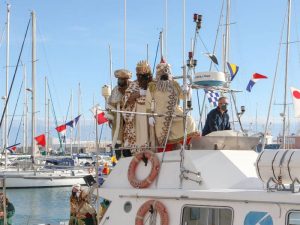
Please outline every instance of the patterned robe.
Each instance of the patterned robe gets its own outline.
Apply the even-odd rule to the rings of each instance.
[[[148,127],[147,116],[143,115],[129,114],[123,113],[124,121],[125,121],[124,128],[124,147],[128,147],[132,148],[132,153],[140,151],[140,147],[147,145],[148,139]],[[131,95],[135,93],[139,93],[140,85],[139,87],[138,81],[133,81],[125,91],[124,102],[124,106],[123,110],[133,112],[141,112],[145,113],[146,111],[145,102],[146,96],[142,96],[138,97],[134,103],[130,104],[127,102]]]
[[[122,116],[121,113],[112,112],[110,113],[114,118],[112,122],[112,145],[114,149],[116,143],[122,144],[123,142],[123,127],[124,121]],[[123,94],[119,91],[119,87],[117,85],[112,91],[111,95],[108,100],[108,108],[114,110],[121,110],[123,106]]]
[[[97,225],[96,211],[95,210],[92,205],[88,203],[88,202],[80,197],[78,200],[76,197],[71,196],[70,199],[70,216],[69,225]]]
[[[155,117],[155,133],[159,146],[163,147],[167,138],[167,144],[173,144],[182,142],[184,137],[183,122],[183,117],[173,117],[172,119],[171,115],[183,115],[183,111],[179,104],[179,100],[183,98],[183,94],[179,85],[176,81],[172,81],[172,86],[169,86],[165,92],[157,90],[157,83],[158,82],[154,81],[149,84],[146,96],[146,111],[151,114],[151,102],[154,101],[155,105],[155,113],[162,114],[166,114],[170,116]],[[187,139],[197,134],[195,123],[191,117],[187,115]],[[169,136],[167,135],[169,130]]]

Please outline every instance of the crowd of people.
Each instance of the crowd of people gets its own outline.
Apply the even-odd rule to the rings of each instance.
[[[132,73],[125,69],[116,70],[114,74],[118,81],[117,86],[113,88],[112,93],[107,102],[108,108],[113,111],[109,112],[110,123],[112,128],[112,145],[116,152],[117,159],[130,156],[146,149],[150,149],[154,151],[167,151],[175,149],[178,145],[183,143],[184,136],[183,111],[179,105],[180,99],[183,99],[183,91],[179,84],[173,78],[170,64],[163,61],[156,66],[156,76],[154,77],[150,66],[147,61],[139,61],[136,67],[136,80],[131,81]],[[192,117],[186,116],[187,139],[188,141],[195,135],[199,135]]]

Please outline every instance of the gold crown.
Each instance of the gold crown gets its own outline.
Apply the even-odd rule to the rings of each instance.
[[[148,65],[147,61],[143,60],[141,62],[140,60],[137,64],[136,69],[136,74],[148,74],[150,73],[151,75],[151,68],[149,64]]]

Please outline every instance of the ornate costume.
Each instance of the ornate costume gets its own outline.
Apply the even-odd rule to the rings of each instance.
[[[155,128],[155,132],[157,140],[159,146],[163,147],[167,138],[167,144],[174,144],[182,142],[184,137],[183,121],[183,117],[172,117],[172,115],[176,115],[183,116],[183,111],[179,104],[179,100],[183,98],[183,94],[181,89],[178,83],[172,79],[170,68],[170,65],[166,63],[161,63],[157,65],[156,80],[150,83],[147,91],[146,98],[146,107],[148,113],[153,113],[151,107],[155,106],[154,112],[160,114],[165,114],[169,116],[154,117],[152,124]],[[194,120],[188,115],[186,119],[187,131],[187,137],[189,138],[198,133],[196,130]],[[150,124],[150,117],[149,122]]]
[[[146,111],[145,102],[146,96],[146,90],[149,82],[152,80],[151,69],[146,61],[142,61],[137,64],[136,71],[137,76],[138,80],[132,82],[129,86],[125,92],[124,101],[124,106],[123,110],[125,111],[145,113]],[[125,121],[124,132],[124,147],[128,147],[132,148],[133,153],[139,150],[141,146],[146,146],[148,142],[148,129],[147,116],[143,115],[132,114],[124,113],[123,116]]]
[[[74,185],[72,190],[72,194],[70,198],[70,216],[69,225],[97,225],[97,221],[96,212],[94,208],[88,201],[88,193],[85,191],[80,191],[80,185]]]
[[[130,82],[129,81],[127,82],[128,79],[131,79],[132,75],[130,71],[122,69],[123,70],[116,70],[114,74],[116,78],[118,78],[118,84],[112,91],[111,95],[108,100],[108,108],[112,110],[116,110],[120,111],[123,107],[123,99],[124,93],[122,93],[122,89],[124,89],[124,92]],[[123,141],[123,127],[124,121],[122,116],[121,113],[111,112],[110,114],[112,117],[112,144],[113,148],[114,148],[116,144],[121,145],[122,145]],[[124,80],[123,84],[119,82],[120,80]]]

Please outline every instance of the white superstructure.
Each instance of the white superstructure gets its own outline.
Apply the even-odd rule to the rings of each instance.
[[[100,196],[111,201],[110,205],[99,224],[112,225],[131,225],[136,224],[136,217],[139,209],[146,201],[151,200],[159,201],[165,206],[169,220],[168,225],[286,225],[300,225],[300,194],[289,190],[285,191],[276,190],[270,191],[266,190],[267,185],[258,178],[255,165],[259,154],[249,150],[184,150],[184,172],[180,170],[181,150],[166,152],[157,177],[149,187],[144,189],[136,189],[131,186],[127,177],[128,168],[132,158],[122,158],[99,190]],[[141,161],[136,169],[136,176],[139,180],[146,178],[151,169],[151,162],[146,166]],[[150,224],[151,214],[149,211],[144,218],[144,224]],[[157,213],[156,224],[165,224]],[[163,153],[156,153],[161,162]]]

